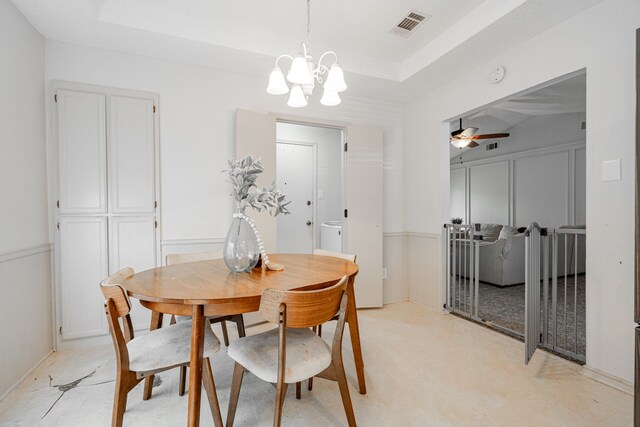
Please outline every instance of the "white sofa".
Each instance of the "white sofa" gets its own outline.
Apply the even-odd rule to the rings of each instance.
[[[479,241],[479,281],[502,287],[525,283],[525,238],[524,233],[512,234],[499,234],[504,226],[496,224],[480,224],[480,231],[474,234],[483,236],[483,240]],[[578,273],[585,273],[585,243],[583,237],[578,242]],[[560,238],[558,248],[558,276],[564,275],[564,241]],[[573,254],[574,241],[571,237],[567,243],[567,251],[569,255]],[[569,267],[568,274],[573,274],[574,268],[573,262]],[[549,263],[549,277],[553,274]],[[458,250],[458,256],[462,255],[462,250]],[[549,256],[553,256],[550,247]],[[513,228],[509,232],[516,232]]]

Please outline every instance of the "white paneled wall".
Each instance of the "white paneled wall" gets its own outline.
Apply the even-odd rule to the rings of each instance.
[[[574,174],[569,165],[569,155],[571,150],[560,152],[534,155],[517,158],[512,161],[513,173],[513,207],[514,215],[512,224],[516,226],[526,226],[534,221],[545,227],[555,227],[568,224],[572,221],[569,216],[569,206],[574,202],[570,199],[569,182],[569,177]]]
[[[467,168],[468,214],[469,221],[477,223],[493,223],[504,224],[508,222],[509,218],[509,162],[505,161],[501,161],[485,164],[478,164]]]
[[[467,224],[467,182],[466,175],[467,169],[464,168],[451,169],[450,194],[450,214],[451,218],[463,218],[463,223]]]
[[[534,220],[544,227],[556,227],[569,224],[584,224],[585,216],[586,179],[584,142],[528,151],[493,158],[489,158],[451,166],[450,195],[452,216],[462,216],[461,213],[466,212],[471,223],[492,223],[505,224],[517,227],[527,226]]]

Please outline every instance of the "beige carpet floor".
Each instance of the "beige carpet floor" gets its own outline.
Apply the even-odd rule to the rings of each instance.
[[[592,380],[582,374],[582,367],[545,352],[537,352],[528,366],[523,363],[523,343],[454,316],[434,312],[410,302],[390,304],[381,309],[359,311],[366,369],[368,394],[358,395],[349,339],[344,342],[345,365],[358,424],[362,426],[626,426],[632,423],[633,401],[631,396]],[[114,356],[112,344],[54,353],[29,375],[0,404],[0,426],[23,427],[61,426],[66,427],[109,426],[114,384]],[[182,426],[186,424],[187,396],[177,396],[178,370],[160,374],[152,399],[143,402],[141,386],[130,392],[124,426],[141,427]],[[346,422],[337,385],[327,380],[316,380],[313,392],[303,391],[302,400],[295,400],[295,388],[291,387],[284,405],[284,426],[345,426]],[[245,375],[236,421],[236,426],[271,426],[275,392],[273,387],[250,375]],[[213,359],[213,371],[224,418],[226,413],[233,364],[224,347]],[[212,426],[212,421],[206,401],[203,395],[201,426]],[[327,327],[325,335],[329,340],[332,328]],[[256,333],[258,328],[248,328],[248,334]]]

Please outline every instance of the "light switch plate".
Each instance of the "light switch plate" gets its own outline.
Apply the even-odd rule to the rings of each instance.
[[[602,161],[602,169],[601,173],[603,182],[614,181],[621,181],[621,159],[613,159],[615,160]]]
[[[324,191],[322,190],[318,190],[317,195],[318,199],[324,199]]]

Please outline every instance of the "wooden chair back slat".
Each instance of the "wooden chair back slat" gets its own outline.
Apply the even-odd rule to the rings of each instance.
[[[113,300],[119,317],[123,317],[130,313],[131,308],[131,304],[126,291],[122,285],[123,282],[134,274],[133,268],[125,268],[110,276],[102,282],[100,286],[104,296],[105,296],[105,300],[111,299]]]
[[[286,311],[286,327],[297,328],[306,328],[322,324],[333,318],[339,312],[341,300],[346,288],[348,276],[344,275],[337,284],[324,289],[308,291],[288,291],[273,289],[264,290],[261,297],[260,310],[261,316],[266,320],[272,323],[279,323],[280,317],[280,305],[284,304]]]
[[[357,256],[352,254],[347,254],[336,252],[329,251],[321,249],[315,249],[313,252],[314,255],[329,256],[344,259],[355,263],[356,261]]]
[[[169,265],[192,262],[210,260],[215,259],[219,259],[223,258],[223,251],[204,251],[202,252],[198,252],[178,254],[170,254],[166,256],[166,264]]]

